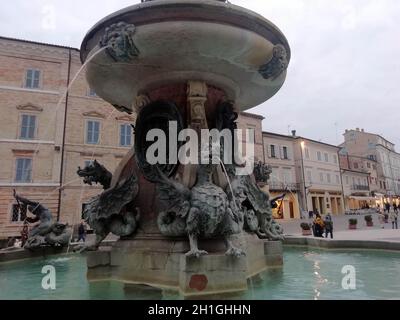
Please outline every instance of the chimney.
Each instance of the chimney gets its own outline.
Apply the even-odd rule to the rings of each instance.
[[[361,128],[356,128],[356,132],[357,130],[359,133],[360,129]]]
[[[364,129],[361,129],[361,132],[365,132]]]
[[[296,130],[292,130],[292,136],[295,137],[296,137]]]
[[[348,133],[350,131],[347,129],[345,129],[345,133]]]

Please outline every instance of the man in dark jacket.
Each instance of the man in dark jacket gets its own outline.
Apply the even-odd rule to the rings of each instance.
[[[82,240],[84,243],[86,240],[86,227],[84,222],[81,222],[80,226],[79,224],[78,233],[78,241],[76,242],[80,242]]]
[[[325,222],[325,238],[329,238],[328,237],[329,232],[330,234],[331,239],[333,239],[333,222],[332,217],[329,212],[325,217],[324,224]]]

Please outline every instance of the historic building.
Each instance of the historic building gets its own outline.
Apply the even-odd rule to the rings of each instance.
[[[375,207],[378,205],[382,205],[383,201],[383,197],[386,191],[384,188],[385,184],[383,180],[379,178],[377,168],[378,164],[374,159],[357,156],[351,156],[342,149],[339,156],[340,164],[342,175],[345,200],[345,206],[346,210],[353,210],[371,207]]]
[[[387,201],[391,203],[395,202],[399,202],[400,192],[400,154],[396,152],[394,144],[377,134],[369,133],[362,129],[358,128],[354,130],[347,130],[344,134],[344,143],[341,144],[342,149],[341,153],[353,156],[370,159],[375,163],[377,172],[377,185],[374,191],[374,194],[380,203]],[[363,169],[369,169],[368,167]]]
[[[300,191],[304,210],[318,212],[324,214],[329,212],[335,215],[344,213],[344,206],[342,180],[339,162],[339,147],[318,141],[313,140],[298,136],[293,132],[294,136],[295,152],[294,151],[295,158],[297,179],[300,183]]]
[[[276,214],[282,218],[300,218],[301,215],[306,216],[309,211],[324,213],[340,214],[344,213],[344,206],[342,180],[339,163],[339,147],[299,136],[293,130],[292,135],[284,135],[268,132],[263,132],[264,142],[264,148],[266,156],[266,162],[272,166],[272,173],[269,186],[272,196],[278,196],[283,193],[287,194],[286,199],[283,204],[282,212]]]
[[[263,132],[263,137],[265,162],[271,166],[272,171],[268,185],[268,189],[272,198],[276,198],[285,194],[285,197],[277,202],[278,207],[273,210],[274,217],[278,219],[285,219],[300,218],[300,213],[299,198],[298,194],[300,186],[296,178],[296,168],[294,154],[295,141],[292,136],[283,135],[269,132]]]

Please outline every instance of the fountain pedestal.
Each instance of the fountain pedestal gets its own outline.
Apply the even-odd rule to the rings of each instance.
[[[211,253],[198,259],[185,257],[185,253],[190,249],[187,240],[179,239],[173,240],[161,237],[150,239],[120,240],[111,248],[104,248],[99,251],[88,253],[88,277],[89,281],[110,280],[120,281],[129,284],[139,284],[165,290],[173,290],[185,297],[199,296],[244,291],[248,289],[247,280],[271,267],[280,267],[283,263],[281,242],[260,240],[254,235],[244,233],[235,239],[235,244],[246,251],[248,255],[238,258],[230,257],[220,253],[225,248],[222,240],[206,240],[201,242],[202,247]]]

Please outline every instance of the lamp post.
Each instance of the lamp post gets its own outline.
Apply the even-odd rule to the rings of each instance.
[[[305,147],[305,142],[303,139],[300,144],[301,146],[301,158],[302,174],[303,180],[304,194],[305,208],[308,214],[309,209],[308,211],[307,193],[307,190],[305,176],[304,159],[303,155],[303,151]]]

